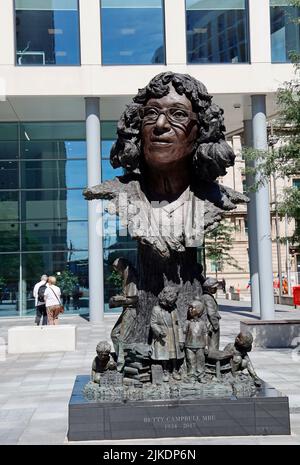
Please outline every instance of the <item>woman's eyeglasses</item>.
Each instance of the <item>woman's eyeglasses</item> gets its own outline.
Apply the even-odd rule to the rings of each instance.
[[[147,122],[154,123],[156,122],[161,114],[164,114],[169,123],[180,124],[186,125],[191,121],[197,121],[198,119],[196,113],[177,107],[172,107],[165,109],[160,109],[156,107],[148,107],[146,106],[139,109],[140,118]]]

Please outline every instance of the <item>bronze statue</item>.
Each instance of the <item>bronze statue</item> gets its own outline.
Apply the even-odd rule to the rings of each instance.
[[[204,303],[207,319],[207,327],[209,339],[209,349],[214,350],[218,350],[220,341],[220,326],[219,321],[221,317],[218,310],[218,305],[214,295],[217,291],[218,285],[217,279],[211,278],[207,278],[202,285],[203,289],[203,294],[202,298]]]
[[[205,314],[205,306],[203,300],[200,298],[199,300],[195,300],[189,305],[187,313],[187,323],[185,327],[185,348],[187,371],[187,376],[196,379],[200,382],[202,377],[205,373],[205,356],[208,352],[208,336],[206,322],[202,319]]]
[[[261,381],[255,371],[252,364],[248,354],[252,349],[253,338],[250,332],[240,332],[237,336],[234,343],[230,343],[225,346],[224,352],[232,354],[231,364],[232,372],[233,376],[236,376],[237,372],[247,369],[250,375],[253,379],[255,385],[259,387],[261,385]]]
[[[96,397],[103,399],[108,391],[123,398],[178,398],[182,395],[203,395],[208,382],[220,392],[227,392],[244,383],[253,388],[252,377],[258,387],[260,383],[248,355],[252,345],[251,335],[240,333],[233,344],[228,344],[223,352],[219,350],[220,331],[218,306],[214,296],[218,281],[202,276],[203,267],[197,260],[197,248],[203,245],[204,233],[215,228],[226,212],[236,208],[236,204],[248,201],[246,196],[217,183],[216,178],[226,175],[226,168],[233,166],[235,157],[231,148],[225,141],[222,109],[214,104],[204,85],[190,76],[169,71],[155,76],[146,87],[142,88],[126,108],[118,123],[117,139],[111,151],[111,163],[114,168],[123,167],[124,175],[86,189],[84,193],[87,200],[104,199],[108,201],[107,212],[119,215],[119,222],[138,243],[137,270],[124,258],[116,259],[112,267],[123,277],[122,294],[110,298],[110,307],[123,307],[123,311],[112,331],[111,336],[117,357],[118,370],[99,378],[107,370],[117,368],[110,354],[110,345],[100,348],[93,364],[91,389]],[[186,356],[187,378],[182,380],[184,356]],[[122,388],[115,390],[113,384],[120,381]],[[250,376],[237,375],[246,368]],[[105,379],[110,389],[105,388]]]
[[[97,355],[94,359],[92,364],[91,381],[95,383],[100,384],[101,375],[108,370],[116,370],[116,364],[111,355],[111,345],[106,341],[102,341],[98,343],[96,349]]]
[[[147,343],[150,327],[150,316],[153,308],[157,303],[159,294],[166,285],[178,286],[177,307],[180,321],[185,321],[187,305],[195,295],[202,295],[202,290],[196,248],[202,244],[204,232],[213,229],[221,219],[224,212],[236,208],[236,204],[247,201],[244,195],[218,184],[215,178],[226,175],[226,168],[234,164],[234,153],[224,138],[223,111],[214,104],[204,85],[190,76],[169,71],[155,76],[145,88],[139,90],[132,103],[127,106],[118,124],[118,138],[111,151],[111,162],[114,168],[122,167],[127,174],[85,190],[84,194],[87,199],[108,199],[113,206],[109,211],[116,211],[122,223],[127,225],[129,234],[138,241],[138,256],[137,281],[138,297],[136,326],[130,342]]]
[[[180,364],[183,360],[184,356],[184,338],[182,329],[179,321],[176,307],[176,303],[178,292],[174,287],[166,286],[160,293],[158,297],[159,305],[154,306],[151,313],[150,325],[152,333],[152,343],[151,360],[161,363],[163,370],[163,382],[169,382],[169,368],[175,380],[180,380],[181,376],[179,372]],[[168,366],[170,362],[171,366]]]
[[[111,332],[111,337],[117,357],[118,366],[118,370],[121,371],[124,365],[124,343],[129,342],[130,338],[130,335],[134,334],[136,318],[136,307],[138,298],[137,295],[137,282],[136,271],[129,261],[124,258],[118,258],[112,263],[113,269],[123,278],[122,287],[122,294],[114,296],[110,299],[109,304],[110,308],[123,306],[123,310]]]

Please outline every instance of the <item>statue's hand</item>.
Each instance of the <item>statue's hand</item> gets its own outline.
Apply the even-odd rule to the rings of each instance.
[[[124,303],[125,303],[126,299],[124,296],[120,295],[118,295],[111,297],[109,300],[109,308],[112,308],[120,306]]]
[[[124,300],[125,298],[124,296],[120,295],[116,295],[112,297],[111,300],[118,301]]]

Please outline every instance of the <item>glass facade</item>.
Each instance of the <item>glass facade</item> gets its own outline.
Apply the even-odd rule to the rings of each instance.
[[[136,241],[132,240],[120,226],[118,218],[105,212],[103,220],[104,236],[103,234],[104,264],[104,291],[105,311],[118,311],[122,309],[109,310],[108,304],[109,298],[121,292],[120,284],[120,280],[115,274],[112,269],[112,263],[116,258],[123,257],[127,259],[136,267],[137,262],[137,248]],[[115,140],[116,128],[116,122],[103,122],[101,131],[102,143],[101,151],[102,155],[102,181],[110,179],[123,174],[122,168],[113,169],[109,160],[110,150]]]
[[[154,64],[165,64],[164,26],[164,17],[163,4],[162,0],[101,0],[102,59],[102,63],[106,65],[131,65]]]
[[[66,284],[62,282],[63,297],[67,305],[67,311],[88,313],[88,242],[87,204],[82,195],[82,190],[87,184],[86,160],[85,124],[80,122],[46,123],[0,123],[0,316],[27,315],[34,315],[34,300],[32,294],[33,287],[43,273],[52,274],[65,272],[69,277],[75,275],[80,291],[79,303],[75,295],[76,289],[65,288]]]
[[[246,0],[186,0],[187,54],[187,61],[189,64],[222,63],[249,63],[248,17]]]
[[[80,65],[80,44],[79,23],[78,0],[15,0],[15,19],[16,41],[16,64],[21,66],[24,65]]]
[[[289,62],[289,53],[293,51],[299,53],[300,53],[300,26],[299,24],[300,8],[291,6],[289,0],[270,0],[270,10],[271,32],[271,45],[272,63],[284,63]]]
[[[34,316],[35,310],[32,292],[34,285],[43,273],[58,274],[67,313],[76,313],[87,314],[89,302],[88,265],[88,227],[87,216],[88,204],[81,194],[87,183],[86,159],[85,122],[65,122],[41,123],[0,123],[0,316]],[[104,254],[104,268],[105,311],[108,311],[108,302],[110,297],[120,291],[120,281],[114,274],[111,265],[116,257],[126,257],[136,265],[136,243],[120,231],[118,219],[105,213],[103,238]],[[101,123],[102,180],[111,179],[115,176],[123,174],[123,169],[112,170],[109,160],[110,149],[115,139],[117,121],[105,121]],[[72,289],[67,282],[67,278],[75,279],[79,284]]]

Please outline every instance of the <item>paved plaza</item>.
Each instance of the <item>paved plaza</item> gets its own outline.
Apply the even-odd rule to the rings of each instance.
[[[10,327],[20,325],[33,325],[33,319],[2,319],[0,330],[2,349],[0,353],[0,444],[69,444],[66,438],[68,421],[68,404],[76,375],[89,374],[96,344],[102,339],[109,339],[110,331],[117,317],[116,315],[107,315],[103,325],[91,326],[87,320],[80,316],[62,316],[60,324],[77,324],[77,350],[73,352],[63,352],[39,354],[8,355],[3,348],[7,342],[7,332]],[[255,349],[250,355],[259,376],[289,397],[292,435],[288,436],[266,436],[199,438],[175,438],[111,441],[88,442],[87,444],[172,444],[176,445],[191,444],[300,444],[300,353],[295,349]],[[221,348],[226,344],[233,341],[238,332],[241,319],[257,317],[249,312],[249,303],[220,300],[221,319]],[[276,319],[300,319],[300,311],[289,307],[277,306]]]

